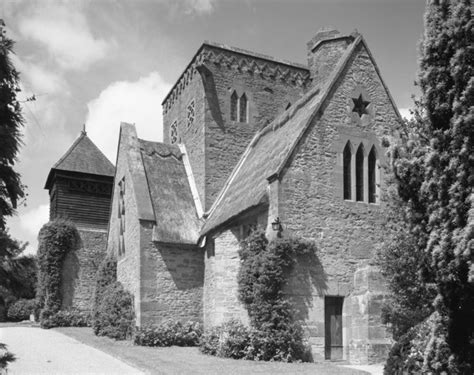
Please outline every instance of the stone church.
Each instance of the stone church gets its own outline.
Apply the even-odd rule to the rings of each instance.
[[[90,271],[107,252],[117,257],[117,278],[134,296],[137,326],[172,319],[203,321],[206,328],[234,318],[248,323],[247,312],[238,299],[239,242],[254,228],[263,227],[270,239],[278,235],[304,238],[315,242],[317,253],[297,264],[285,290],[302,320],[315,359],[347,360],[351,363],[372,363],[383,360],[390,343],[390,337],[380,320],[381,304],[386,292],[383,280],[373,263],[375,252],[383,240],[385,143],[382,139],[391,137],[401,117],[367,45],[360,33],[344,35],[335,30],[321,30],[308,44],[308,66],[302,65],[207,41],[199,48],[162,103],[163,113],[163,143],[139,139],[134,126],[122,122],[115,170],[84,132],[67,153],[52,169],[46,184],[51,196],[51,217],[66,216],[78,223],[83,242],[75,258],[68,261],[64,276],[67,294],[64,304],[86,309],[86,297],[91,298]]]

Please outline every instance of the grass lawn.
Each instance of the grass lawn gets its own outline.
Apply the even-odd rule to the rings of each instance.
[[[227,375],[238,374],[290,374],[347,375],[364,375],[368,372],[341,367],[333,363],[322,362],[318,363],[298,363],[292,364],[276,362],[260,362],[219,358],[202,354],[194,347],[179,347],[155,348],[135,346],[130,341],[117,341],[104,337],[96,337],[90,328],[81,328],[72,327],[54,329],[77,340],[109,354],[149,374],[223,374]]]

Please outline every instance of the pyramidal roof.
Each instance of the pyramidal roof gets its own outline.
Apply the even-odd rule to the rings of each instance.
[[[44,188],[49,189],[52,182],[54,171],[64,171],[82,173],[96,175],[113,177],[115,172],[115,167],[90,139],[85,131],[82,131],[80,136],[75,141],[67,151],[54,165],[50,171]]]

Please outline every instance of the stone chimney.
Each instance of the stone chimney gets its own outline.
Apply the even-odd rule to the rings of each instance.
[[[323,83],[327,79],[352,40],[352,36],[346,35],[342,35],[338,30],[331,28],[321,28],[316,34],[307,44],[308,50],[308,65],[313,86]]]

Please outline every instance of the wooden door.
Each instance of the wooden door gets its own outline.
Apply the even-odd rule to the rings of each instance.
[[[325,358],[332,360],[342,360],[342,350],[343,346],[342,333],[342,315],[343,297],[330,297],[326,296],[325,299]]]

